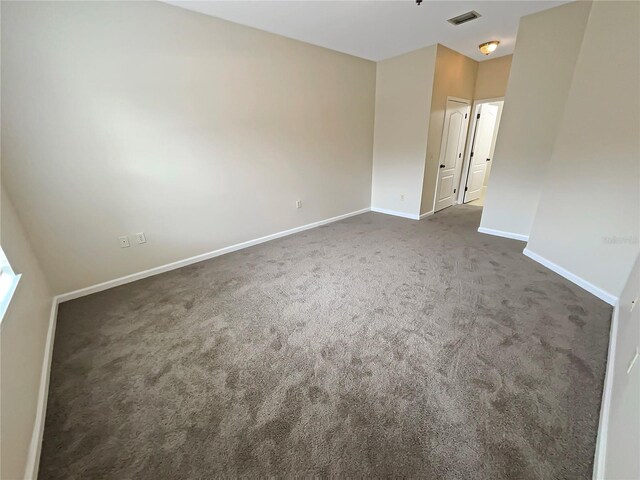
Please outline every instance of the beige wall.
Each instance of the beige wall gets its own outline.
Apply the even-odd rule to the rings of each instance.
[[[0,477],[4,479],[18,479],[24,476],[35,421],[45,345],[49,324],[53,295],[32,249],[27,236],[3,187],[0,203],[1,215],[0,242],[15,272],[22,275],[5,317],[0,328]]]
[[[429,107],[432,101],[432,91],[437,47],[433,45],[410,53],[379,62],[377,67],[374,148],[373,157],[372,207],[416,216],[419,214],[429,123]]]
[[[591,2],[574,2],[521,18],[506,94],[499,135],[497,141],[489,184],[481,221],[482,227],[526,236],[530,234],[548,164],[562,116],[580,46],[591,6]]]
[[[640,59],[637,48],[640,35],[640,2],[594,2],[577,62],[563,117],[559,127],[527,248],[615,297],[619,297],[640,248]]]
[[[65,292],[291,228],[370,207],[375,86],[375,63],[156,2],[2,2],[2,165],[4,181],[55,292]],[[145,231],[148,244],[120,249],[117,236]],[[294,208],[299,198],[304,208]]]
[[[435,71],[431,101],[426,158],[422,188],[422,195],[420,213],[426,213],[433,210],[438,170],[440,150],[445,116],[447,97],[452,96],[469,100],[470,104],[473,99],[478,66],[477,62],[453,50],[438,44]]]
[[[372,207],[414,216],[428,212],[433,209],[447,97],[451,96],[471,100],[503,96],[508,81],[511,55],[479,63],[442,45],[438,44],[377,63],[377,68]]]
[[[606,434],[606,447],[602,449],[603,455],[596,458],[596,478],[611,480],[640,478],[640,459],[638,455],[640,448],[640,379],[640,362],[637,361],[631,372],[627,372],[628,366],[640,345],[640,307],[631,309],[633,300],[637,300],[640,293],[640,257],[638,257],[621,295],[619,304],[614,313],[617,330],[615,337],[615,354],[611,359],[613,364],[608,368],[607,375],[612,374],[611,391],[609,409],[605,403],[601,417],[608,420],[608,430]]]
[[[506,93],[512,61],[513,55],[505,55],[505,56],[483,61],[478,64],[477,77],[474,92],[474,99],[478,100],[504,97]]]
[[[494,104],[498,108],[495,127],[492,140],[490,151],[489,158],[494,159],[495,147],[496,143],[499,132],[504,102],[501,101]],[[490,177],[491,167],[493,162],[488,162],[487,166],[484,180],[483,187],[486,191]]]

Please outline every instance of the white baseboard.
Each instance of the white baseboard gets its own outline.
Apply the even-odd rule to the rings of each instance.
[[[613,391],[614,369],[614,362],[616,355],[617,336],[619,321],[620,303],[616,302],[613,313],[610,330],[610,336],[604,384],[601,405],[595,452],[594,457],[593,480],[605,480],[605,474],[606,454],[608,435],[608,428],[611,404],[611,399]]]
[[[479,227],[478,232],[492,235],[497,236],[523,241],[528,241],[530,236],[521,234],[492,229],[483,227]]]
[[[37,479],[44,431],[49,384],[58,308],[59,303],[77,298],[162,273],[238,250],[303,231],[344,219],[370,211],[370,207],[341,215],[244,242],[147,270],[60,295],[53,298],[42,368],[36,415],[24,477],[29,480]]]
[[[421,219],[425,218],[434,214],[434,211],[432,210],[430,211],[420,215],[419,218],[420,219]]]
[[[60,303],[78,298],[142,279],[186,266],[222,255],[246,248],[272,240],[314,228],[341,220],[370,211],[370,207],[360,210],[344,214],[272,234],[219,249],[160,266],[105,282],[59,295],[58,300]]]
[[[57,318],[58,304],[58,297],[53,297],[48,329],[45,346],[41,374],[40,385],[36,409],[36,415],[27,460],[25,471],[24,478],[30,480],[36,480],[38,475],[38,470],[40,459],[45,422],[49,383]]]
[[[420,216],[419,215],[402,212],[375,207],[371,207],[371,211],[379,213],[401,217],[415,220],[419,220]]]
[[[615,306],[618,301],[618,297],[600,288],[572,273],[562,267],[532,251],[525,247],[523,254],[546,267],[599,298],[609,304]]]
[[[53,298],[43,360],[36,415],[24,477],[29,480],[37,480],[45,424],[48,393],[57,318],[58,305],[62,302],[77,298],[195,263],[211,258],[330,223],[371,211],[415,219],[421,219],[433,214],[433,210],[418,216],[374,208],[363,209],[273,234],[213,251],[103,283],[57,296]],[[612,319],[607,365],[595,454],[593,476],[594,480],[604,478],[604,472],[610,402],[613,380],[613,362],[615,355],[619,308],[618,298],[569,272],[556,264],[525,248],[523,253],[527,256],[564,277],[615,307]],[[526,236],[479,227],[479,232],[520,240],[528,240]]]

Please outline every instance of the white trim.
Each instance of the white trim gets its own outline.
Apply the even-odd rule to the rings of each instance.
[[[447,101],[454,101],[460,103],[466,104],[470,106],[472,102],[470,99],[467,99],[459,97],[451,96],[447,96]]]
[[[232,252],[296,233],[313,228],[338,221],[353,216],[368,212],[370,208],[363,209],[290,229],[255,239],[250,240],[226,247],[153,268],[140,272],[128,275],[91,286],[59,295],[58,299],[60,303],[102,291],[162,273],[186,266]]]
[[[482,99],[478,99],[474,100],[474,104],[476,103],[480,104],[487,103],[495,103],[500,101],[504,101],[505,97],[503,96],[501,97],[497,97]]]
[[[417,220],[421,219],[419,215],[402,212],[375,207],[371,207],[371,211],[384,214],[396,216],[409,219]]]
[[[610,412],[613,387],[614,373],[614,362],[616,354],[617,337],[619,320],[620,302],[616,302],[611,321],[609,346],[604,383],[597,436],[594,457],[593,480],[601,480],[605,479],[605,474],[606,454],[608,435],[608,427]]]
[[[521,234],[492,229],[483,227],[479,227],[478,232],[491,235],[523,241],[528,241],[530,236]]]
[[[29,480],[37,479],[45,425],[47,404],[58,308],[59,303],[178,268],[254,245],[350,217],[371,211],[415,219],[415,215],[374,208],[366,208],[360,210],[245,242],[169,264],[57,296],[53,298],[43,358],[37,408],[24,477]],[[523,254],[556,272],[607,302],[615,306],[612,320],[605,378],[594,462],[593,479],[604,479],[604,470],[610,406],[613,382],[616,341],[618,327],[619,305],[618,299],[525,248]],[[479,227],[479,232],[519,239],[526,236]],[[431,215],[435,212],[431,211],[420,215],[420,219]],[[598,293],[589,289],[598,289]],[[608,295],[607,299],[600,295]]]
[[[45,424],[47,402],[48,398],[49,383],[57,318],[57,313],[59,301],[59,295],[53,298],[44,352],[41,375],[36,414],[25,470],[24,479],[33,480],[37,479]]]
[[[155,275],[255,245],[354,216],[371,211],[370,207],[341,215],[244,242],[154,268],[74,291],[59,295],[53,298],[43,360],[35,421],[24,475],[25,479],[33,480],[37,479],[45,424],[49,384],[52,361],[58,307],[60,303]]]
[[[562,267],[532,251],[525,247],[523,254],[546,267],[599,298],[609,304],[615,306],[618,302],[618,297],[600,288],[572,273]]]

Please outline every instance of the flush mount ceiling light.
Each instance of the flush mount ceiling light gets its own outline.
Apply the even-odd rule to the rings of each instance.
[[[479,45],[480,52],[481,51],[484,55],[488,55],[495,51],[500,42],[498,41],[490,41]]]

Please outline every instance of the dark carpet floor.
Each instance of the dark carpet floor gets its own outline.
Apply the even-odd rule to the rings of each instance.
[[[608,343],[611,307],[521,254],[524,243],[477,233],[481,208],[458,205],[421,221],[368,213],[60,305],[40,473],[42,479],[179,479],[250,476],[416,477],[438,479],[588,479],[591,475]]]

